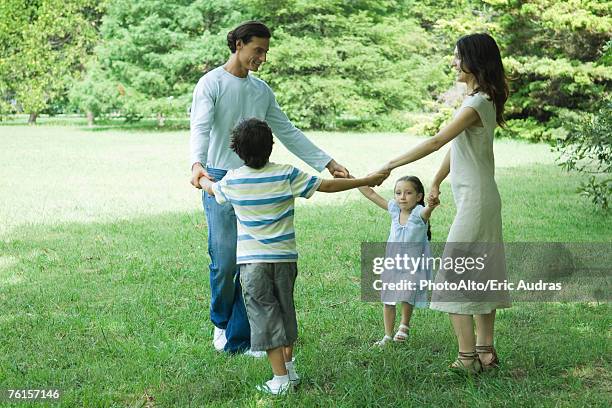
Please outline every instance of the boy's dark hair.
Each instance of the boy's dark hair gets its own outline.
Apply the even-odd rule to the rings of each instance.
[[[232,131],[232,135],[230,147],[245,163],[246,166],[257,169],[264,167],[268,162],[272,151],[273,141],[272,131],[266,122],[255,118],[242,120]]]
[[[258,21],[253,20],[251,21],[247,21],[242,23],[227,34],[227,43],[232,53],[236,53],[236,41],[241,39],[244,44],[250,43],[252,37],[267,38],[271,38],[271,33],[268,27],[264,24]]]
[[[478,84],[478,88],[474,90],[474,94],[479,91],[484,92],[492,98],[496,111],[496,121],[502,128],[505,124],[503,114],[504,106],[509,94],[509,89],[505,72],[499,48],[493,37],[485,33],[477,33],[464,36],[459,39],[456,44],[457,49],[461,62],[461,69],[474,75]]]
[[[399,182],[403,181],[404,182],[411,182],[418,194],[422,194],[422,199],[416,203],[425,207],[424,197],[425,195],[424,187],[422,183],[418,177],[414,176],[405,176],[396,180],[395,185]],[[428,226],[427,233],[428,240],[431,241],[431,226],[429,221],[426,226]]]

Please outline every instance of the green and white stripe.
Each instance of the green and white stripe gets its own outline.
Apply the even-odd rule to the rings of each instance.
[[[237,264],[259,262],[273,263],[282,262],[295,262],[298,256],[296,248],[294,225],[294,202],[296,197],[310,198],[322,182],[318,177],[309,175],[290,165],[269,163],[261,169],[255,169],[245,166],[229,171],[221,181],[213,185],[216,199],[220,205],[228,201],[233,205],[237,220]]]

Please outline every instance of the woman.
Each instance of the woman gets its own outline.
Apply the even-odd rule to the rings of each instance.
[[[457,72],[457,81],[467,84],[468,95],[452,121],[435,135],[404,154],[390,161],[382,170],[389,171],[424,157],[452,141],[451,147],[434,179],[430,191],[431,199],[437,199],[440,193],[440,185],[450,172],[457,212],[447,240],[444,256],[456,257],[457,251],[463,255],[467,251],[474,256],[483,255],[483,250],[489,251],[485,269],[501,281],[506,277],[501,224],[501,201],[494,177],[493,137],[495,126],[504,126],[503,111],[508,95],[508,87],[498,45],[489,34],[472,34],[460,38],[456,45],[453,66]],[[510,306],[508,291],[500,291],[474,298],[473,294],[466,296],[433,291],[431,309],[448,312],[458,341],[459,355],[451,368],[470,373],[497,367],[499,362],[493,343],[494,326],[496,309]],[[437,282],[468,276],[457,271],[441,271],[436,278]],[[474,319],[476,323],[476,335],[474,331]]]

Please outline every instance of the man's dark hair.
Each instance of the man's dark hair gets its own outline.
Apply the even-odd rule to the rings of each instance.
[[[272,131],[266,122],[255,118],[252,118],[241,121],[232,131],[232,135],[230,147],[245,163],[246,166],[257,169],[264,167],[268,162],[272,151],[273,139]]]
[[[250,43],[252,37],[267,38],[271,38],[271,33],[268,27],[264,24],[258,21],[253,20],[251,21],[243,22],[233,30],[227,34],[227,43],[232,53],[236,53],[236,41],[241,39],[244,44]]]

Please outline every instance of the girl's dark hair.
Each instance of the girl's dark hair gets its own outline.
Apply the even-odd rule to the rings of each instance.
[[[425,194],[423,185],[419,178],[415,176],[405,176],[396,180],[395,185],[396,187],[398,182],[408,182],[412,183],[418,194],[422,194],[421,200],[417,202],[425,208],[424,198]],[[427,222],[428,226],[427,235],[429,241],[431,241],[431,231],[430,222]]]
[[[272,131],[266,122],[255,118],[252,118],[241,121],[232,131],[232,135],[230,147],[245,163],[246,166],[257,169],[264,167],[268,162],[272,151],[273,141]]]
[[[477,33],[464,36],[459,39],[456,44],[457,49],[461,63],[461,69],[465,72],[473,74],[479,86],[473,91],[472,95],[480,91],[484,92],[492,98],[496,111],[496,122],[502,127],[506,124],[503,116],[504,106],[509,94],[509,90],[506,76],[498,46],[494,39],[489,34],[483,33]]]
[[[268,27],[264,24],[258,21],[253,20],[251,21],[247,21],[242,23],[227,34],[227,43],[232,53],[236,53],[236,41],[241,39],[244,44],[250,43],[252,37],[267,38],[271,38],[271,33]]]

